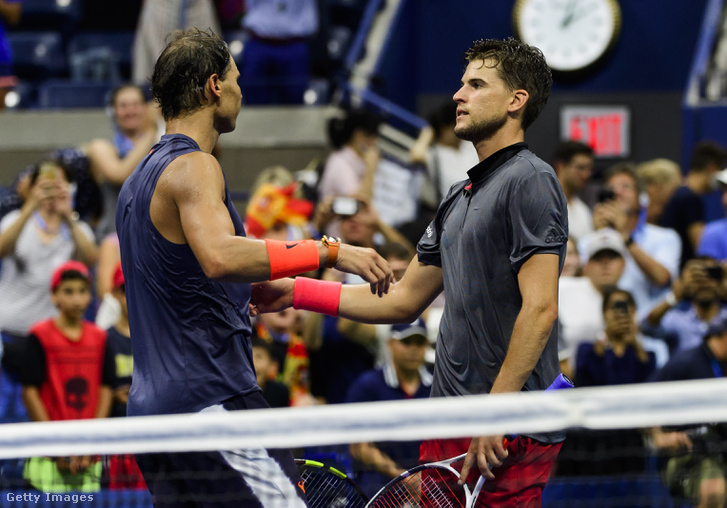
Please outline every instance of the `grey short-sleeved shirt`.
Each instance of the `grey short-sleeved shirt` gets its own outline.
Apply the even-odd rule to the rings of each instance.
[[[553,169],[527,149],[526,143],[519,143],[502,149],[468,171],[470,179],[454,185],[440,206],[434,221],[428,227],[417,247],[419,262],[442,267],[446,301],[437,342],[432,396],[453,396],[490,392],[507,352],[514,324],[522,305],[517,275],[522,264],[533,254],[551,253],[559,256],[562,270],[568,234],[566,200]],[[557,348],[557,329],[555,325],[541,358],[525,384],[523,391],[545,390],[560,372]],[[531,436],[543,442],[562,442],[564,433]]]

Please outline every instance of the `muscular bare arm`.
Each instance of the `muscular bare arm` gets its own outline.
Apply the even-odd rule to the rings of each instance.
[[[166,168],[159,179],[150,204],[150,216],[156,228],[170,242],[189,245],[205,273],[209,278],[239,282],[255,282],[268,280],[270,276],[270,264],[265,242],[235,235],[234,226],[225,202],[225,187],[223,174],[218,162],[212,155],[204,152],[193,152],[176,159]],[[387,263],[372,250],[342,244],[336,268],[347,272],[356,273],[375,286],[372,290],[382,293],[387,290],[392,273]],[[327,258],[328,249],[318,241],[319,264],[323,264]]]
[[[557,317],[558,285],[558,256],[553,254],[535,254],[522,265],[518,275],[518,282],[523,301],[522,307],[515,322],[508,350],[499,374],[490,393],[519,392],[537,363],[549,338],[553,326]],[[471,468],[477,465],[483,475],[488,479],[494,479],[491,468],[499,466],[508,455],[503,445],[503,435],[473,438],[462,468],[461,477],[466,478]]]

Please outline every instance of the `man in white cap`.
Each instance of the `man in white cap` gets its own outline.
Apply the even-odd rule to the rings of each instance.
[[[707,256],[722,262],[727,261],[727,218],[706,223],[697,251],[698,255]],[[727,169],[722,169],[715,177],[719,183],[722,190],[722,203],[727,214]]]
[[[388,361],[380,368],[365,372],[355,380],[348,391],[347,402],[368,402],[390,400],[402,400],[416,398],[428,398],[431,390],[432,376],[425,366],[425,354],[429,344],[425,321],[420,317],[412,323],[392,325],[388,341]],[[356,482],[369,496],[373,496],[386,482],[418,464],[420,441],[408,442],[362,443],[350,445],[350,451],[355,461]]]
[[[587,235],[587,261],[583,269],[583,277],[561,277],[559,295],[559,321],[561,328],[561,341],[559,345],[559,357],[562,371],[567,375],[574,373],[575,353],[581,342],[595,342],[603,335],[605,327],[602,310],[603,294],[608,290],[617,286],[621,288],[619,282],[625,269],[627,249],[621,234],[610,228],[604,228]],[[668,348],[664,342],[650,337],[639,335],[639,340],[644,349],[655,354],[658,366],[664,365],[668,358]]]
[[[575,351],[580,342],[594,342],[602,333],[604,329],[601,306],[604,292],[607,288],[616,286],[624,270],[625,264],[625,246],[622,236],[612,229],[601,229],[589,235],[587,261],[583,267],[583,277],[561,277],[559,296],[559,321],[561,328],[561,341],[559,345],[559,357],[563,372],[569,374],[571,361],[575,359]]]

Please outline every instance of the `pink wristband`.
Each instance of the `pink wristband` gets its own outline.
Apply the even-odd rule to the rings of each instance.
[[[342,283],[333,281],[325,281],[303,277],[296,277],[294,285],[293,306],[295,309],[308,310],[329,315],[333,317],[337,317],[339,308]]]

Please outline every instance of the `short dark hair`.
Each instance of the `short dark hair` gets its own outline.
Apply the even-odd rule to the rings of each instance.
[[[576,155],[586,155],[592,157],[594,153],[593,149],[589,146],[579,141],[569,140],[558,144],[554,153],[553,160],[554,163],[558,162],[567,164],[571,162]]]
[[[523,129],[527,129],[538,117],[545,106],[549,97],[553,80],[551,71],[541,50],[510,37],[504,40],[492,39],[481,39],[474,42],[471,48],[466,51],[463,56],[463,63],[488,59],[492,60],[500,75],[510,90],[523,89],[527,91],[530,96],[526,104],[522,117],[522,123]]]
[[[362,109],[353,109],[346,112],[345,117],[337,117],[331,118],[328,122],[328,130],[329,138],[333,147],[337,149],[341,148],[347,144],[351,139],[356,130],[361,130],[368,134],[377,135],[382,120],[374,113],[368,110]]]
[[[638,192],[641,193],[643,184],[637,173],[635,164],[631,162],[625,161],[614,164],[606,170],[604,176],[604,182],[608,182],[613,176],[620,174],[624,174],[632,178],[634,181]]]
[[[615,286],[610,286],[604,290],[603,295],[602,307],[602,311],[603,315],[609,307],[609,304],[613,296],[618,295],[625,295],[628,303],[632,307],[636,308],[636,304],[633,295],[629,291],[619,288]]]
[[[727,162],[727,151],[723,146],[716,142],[712,141],[703,141],[694,146],[691,154],[690,165],[690,169],[698,172],[706,169],[708,165],[713,164],[722,169]]]
[[[434,110],[428,117],[428,122],[434,131],[435,139],[439,138],[444,128],[448,126],[454,126],[456,123],[456,117],[457,103],[451,100],[448,100],[443,103]]]
[[[111,91],[108,97],[108,105],[115,108],[117,96],[123,91],[129,89],[136,90],[141,96],[143,101],[146,101],[146,96],[145,92],[143,88],[133,83],[123,83],[114,87]]]
[[[217,74],[223,80],[230,68],[230,54],[228,46],[222,38],[210,30],[206,31],[191,28],[184,30],[177,30],[170,34],[168,44],[162,51],[154,66],[151,82],[151,89],[154,99],[160,104],[163,117],[167,120],[181,117],[194,112],[205,104],[205,85],[210,75]]]

